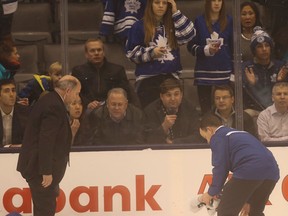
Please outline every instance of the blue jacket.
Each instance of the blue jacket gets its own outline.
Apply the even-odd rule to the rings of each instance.
[[[233,173],[233,177],[238,179],[253,180],[273,180],[277,181],[279,178],[279,169],[276,160],[270,151],[256,138],[247,132],[238,130],[231,128],[222,126],[217,129],[215,133],[211,138],[210,142],[212,153],[213,177],[213,180],[208,192],[210,196],[218,195],[221,191],[228,175],[229,171]]]

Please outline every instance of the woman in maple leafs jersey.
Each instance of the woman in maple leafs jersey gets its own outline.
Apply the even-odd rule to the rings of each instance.
[[[178,10],[174,0],[147,0],[146,7],[143,19],[136,22],[134,24],[129,32],[128,39],[126,45],[126,56],[137,65],[135,70],[136,80],[136,90],[143,108],[153,101],[159,98],[160,92],[159,87],[163,80],[174,77],[179,78],[178,76],[182,69],[180,58],[179,46],[188,43],[196,34],[193,23]]]
[[[205,12],[196,18],[194,23],[197,34],[188,44],[187,49],[191,52],[193,56],[196,56],[196,62],[194,71],[195,73],[195,80],[194,84],[197,85],[197,89],[199,101],[201,108],[202,114],[211,111],[212,105],[211,93],[213,85],[218,85],[229,84],[231,72],[232,72],[233,36],[233,22],[232,17],[226,14],[225,5],[225,0],[205,0]]]

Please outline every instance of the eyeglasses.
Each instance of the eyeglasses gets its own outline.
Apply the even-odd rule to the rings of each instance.
[[[217,97],[219,96],[215,97],[215,100],[218,101],[223,100],[227,100],[231,98],[231,96],[229,96]]]

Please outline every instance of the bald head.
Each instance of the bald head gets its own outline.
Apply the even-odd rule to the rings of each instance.
[[[64,75],[56,84],[55,89],[58,93],[62,97],[65,104],[68,104],[75,100],[79,95],[81,88],[81,84],[77,78],[73,76],[69,75]]]

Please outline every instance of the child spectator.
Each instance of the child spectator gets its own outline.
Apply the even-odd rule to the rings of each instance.
[[[47,93],[48,92],[52,91],[56,83],[62,76],[62,65],[58,62],[54,62],[56,63],[51,64],[48,70],[48,76],[46,75],[41,75],[35,74],[33,79],[28,82],[26,86],[22,89],[18,95],[20,100],[19,102],[25,105],[29,105],[32,106],[42,95]]]

